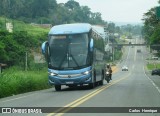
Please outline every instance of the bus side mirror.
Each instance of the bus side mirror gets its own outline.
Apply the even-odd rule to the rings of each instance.
[[[48,41],[44,41],[46,42],[42,43],[41,50],[42,48],[42,53],[45,57],[46,61],[49,62],[49,53],[50,55],[49,50],[49,46]]]
[[[45,50],[46,52],[45,47],[46,49],[46,44],[49,42],[46,41],[44,42],[43,42],[41,46],[42,54],[45,55]]]
[[[91,63],[93,63],[94,59],[94,42],[92,38],[91,39],[90,44],[89,48],[90,46],[90,53],[91,59]]]
[[[90,51],[93,52],[94,48],[93,50],[94,46],[94,42],[93,39],[91,39],[90,44]]]

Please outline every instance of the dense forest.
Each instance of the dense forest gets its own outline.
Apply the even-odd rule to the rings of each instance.
[[[0,9],[0,16],[8,17],[9,18],[21,20],[27,22],[37,23],[41,23],[45,24],[46,23],[56,25],[54,24],[59,24],[77,22],[82,22],[94,24],[103,24],[106,22],[101,19],[101,13],[97,12],[95,13],[91,12],[91,9],[87,6],[79,6],[81,5],[77,2],[73,0],[69,0],[67,3],[63,4],[64,3],[58,4],[56,0],[1,0]]]

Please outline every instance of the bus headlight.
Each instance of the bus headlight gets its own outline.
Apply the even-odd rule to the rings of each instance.
[[[55,76],[59,74],[56,74],[58,73],[48,72],[50,76]]]
[[[81,74],[87,75],[92,71],[90,70],[88,71],[86,71]]]

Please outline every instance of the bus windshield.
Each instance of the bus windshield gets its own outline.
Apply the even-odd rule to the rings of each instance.
[[[56,69],[78,69],[86,66],[90,64],[88,49],[89,51],[88,47],[89,43],[89,39],[87,34],[74,34],[72,35],[51,35],[49,38],[50,57],[50,63],[51,67],[55,68]]]

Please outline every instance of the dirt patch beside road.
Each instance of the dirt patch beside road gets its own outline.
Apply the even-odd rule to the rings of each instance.
[[[117,66],[113,66],[111,67],[114,74],[115,73],[118,71],[118,67]]]

